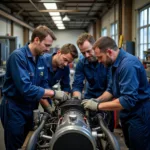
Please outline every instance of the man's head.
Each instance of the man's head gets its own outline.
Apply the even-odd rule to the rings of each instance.
[[[34,46],[34,47],[32,51],[34,55],[41,55],[50,50],[50,46],[52,45],[54,39],[55,41],[56,39],[56,38],[52,30],[51,30],[47,27],[43,25],[41,25],[36,28],[35,29],[32,34],[31,41],[32,44],[33,42]]]
[[[95,55],[94,52],[93,48],[92,47],[95,41],[93,37],[93,36],[88,33],[84,33],[82,34],[78,37],[77,44],[81,52],[86,59],[90,62],[95,62],[97,60]]]
[[[117,56],[118,52],[118,48],[115,41],[111,38],[106,36],[107,37],[102,37],[100,38],[94,43],[93,48],[95,52],[95,54],[99,62],[103,64],[108,67],[112,65],[112,64],[115,60]]]
[[[64,66],[66,66],[70,63],[76,58],[78,57],[78,53],[77,49],[74,45],[69,43],[70,44],[66,44],[62,46],[60,50],[59,49],[56,55],[53,56],[55,56],[55,60],[56,66],[60,68],[64,68]]]

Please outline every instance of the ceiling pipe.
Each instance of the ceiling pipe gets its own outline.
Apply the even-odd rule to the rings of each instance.
[[[36,6],[32,1],[33,0],[29,0],[29,1],[32,5],[41,15],[44,19],[50,26],[51,28],[51,25],[47,19],[39,10]]]
[[[18,24],[27,28],[33,31],[35,29],[26,23],[22,21],[7,13],[1,10],[0,11],[0,15],[8,19],[13,21]]]
[[[88,16],[97,2],[99,0],[95,0],[92,5],[90,9],[86,15],[85,18],[88,17]],[[85,20],[84,20],[81,25],[81,27],[85,25],[84,24]]]

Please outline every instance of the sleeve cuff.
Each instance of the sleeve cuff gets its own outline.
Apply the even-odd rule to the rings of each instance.
[[[45,92],[45,89],[40,87],[39,86],[39,90],[38,93],[36,97],[36,98],[39,102],[40,100],[43,96]]]
[[[119,96],[119,101],[123,108],[129,110],[130,110],[134,107],[136,102],[132,100],[132,104],[131,101],[129,98],[130,97],[121,96],[120,98]]]
[[[73,88],[72,91],[73,92],[77,91],[81,93],[83,92],[81,90],[77,88]]]

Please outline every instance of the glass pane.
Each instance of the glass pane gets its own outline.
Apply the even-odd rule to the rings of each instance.
[[[144,28],[144,34],[143,32],[144,36],[144,43],[147,43],[147,28]]]
[[[140,26],[143,26],[143,11],[141,11],[140,14]]]
[[[114,39],[115,41],[115,36],[113,34],[112,39]]]
[[[147,51],[147,44],[144,44],[143,46],[143,50],[146,51]]]
[[[118,33],[117,22],[115,25],[115,33],[117,34]]]
[[[149,10],[149,14],[148,12],[149,16],[149,25],[150,23],[150,7]]]
[[[150,44],[148,44],[148,49],[150,49]]]
[[[116,43],[118,46],[118,35],[116,35]]]
[[[107,36],[107,29],[104,29],[104,36]]]
[[[107,34],[107,29],[105,27],[102,31],[102,36],[106,36]]]
[[[149,9],[147,9],[145,10],[144,11],[143,17],[144,21],[144,24],[142,25],[147,25],[147,11]]]
[[[143,31],[145,30],[141,29],[140,30],[140,44],[143,44],[144,41],[142,40],[144,39],[143,36]]]
[[[150,43],[150,26],[148,29],[148,43]]]
[[[143,44],[141,44],[140,47],[140,59],[144,59],[143,56]]]
[[[111,27],[111,35],[114,35],[114,24],[112,24]]]

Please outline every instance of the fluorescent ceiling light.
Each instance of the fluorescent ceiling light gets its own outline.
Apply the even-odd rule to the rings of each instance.
[[[56,3],[44,3],[45,8],[48,9],[57,9],[57,7]]]
[[[54,20],[54,23],[57,24],[61,24],[64,23],[60,20]]]
[[[59,26],[60,27],[64,27],[64,24],[56,24],[57,28]]]
[[[52,17],[53,20],[62,20],[60,16],[55,17],[57,16]]]
[[[60,16],[60,13],[58,12],[50,12],[50,14],[49,12],[50,16]]]
[[[65,27],[56,27],[59,29],[65,29]]]

